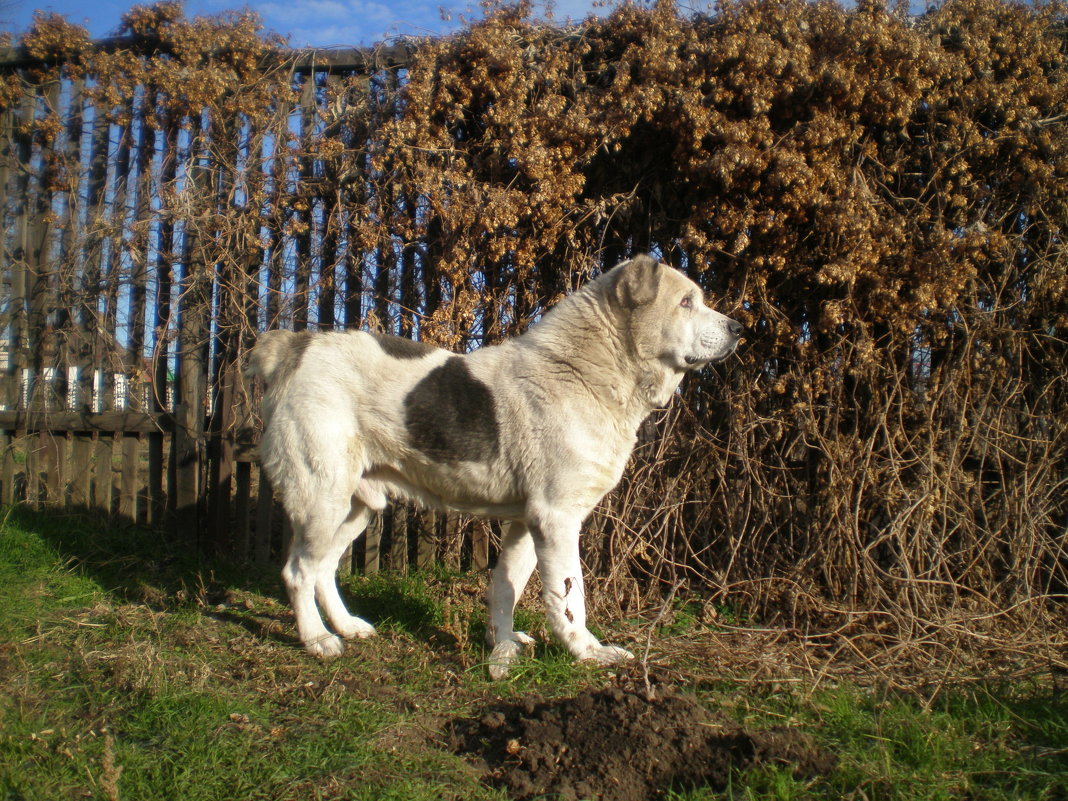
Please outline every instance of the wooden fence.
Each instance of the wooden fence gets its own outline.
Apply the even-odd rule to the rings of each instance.
[[[0,52],[0,75],[18,78],[22,98],[0,114],[0,502],[95,509],[118,520],[160,528],[192,545],[263,563],[280,558],[289,526],[255,463],[256,401],[240,375],[241,360],[257,331],[276,326],[325,329],[363,326],[372,313],[377,326],[398,331],[405,288],[390,268],[404,269],[396,253],[358,249],[338,185],[361,186],[361,177],[324,174],[323,162],[309,155],[330,121],[322,108],[342,101],[365,105],[363,138],[391,115],[408,50],[395,48],[278,54],[266,70],[293,94],[272,107],[269,124],[242,114],[224,123],[207,111],[175,112],[162,90],[143,83],[110,108],[100,100],[104,82],[13,48]],[[486,566],[492,532],[488,523],[397,507],[375,519],[352,564],[368,572],[444,561],[459,566]],[[230,215],[251,216],[256,238],[237,259],[219,257],[240,248],[222,222]],[[100,51],[121,52],[136,45],[135,61],[155,58],[144,43],[117,39],[96,44]],[[249,203],[255,181],[268,190],[269,204]]]
[[[874,610],[910,639],[937,620],[999,621],[1005,609],[1046,609],[1065,589],[1066,449],[1066,106],[1061,18],[1038,9],[982,0],[906,20],[875,5],[756,3],[693,17],[631,7],[571,34],[518,20],[508,9],[462,35],[424,42],[416,50],[298,54],[275,48],[244,15],[181,21],[174,6],[137,7],[126,18],[134,39],[92,44],[55,20],[42,22],[0,73],[0,497],[37,504],[87,506],[169,531],[183,543],[264,562],[278,557],[286,534],[255,464],[256,388],[243,383],[240,362],[259,330],[367,328],[462,350],[521,332],[552,301],[628,253],[653,249],[686,271],[754,334],[733,360],[690,377],[668,414],[653,417],[622,482],[590,519],[582,549],[604,599],[625,613],[682,581],[764,618],[853,626],[853,610]],[[354,563],[367,569],[416,563],[485,564],[494,536],[486,524],[402,508],[380,519]]]

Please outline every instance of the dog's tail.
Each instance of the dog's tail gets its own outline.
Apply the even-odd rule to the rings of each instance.
[[[309,343],[310,334],[306,332],[296,332],[285,330],[272,330],[260,335],[247,359],[244,371],[247,378],[259,376],[270,386],[293,371],[297,366],[304,351]]]

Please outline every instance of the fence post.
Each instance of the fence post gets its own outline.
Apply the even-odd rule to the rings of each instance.
[[[201,529],[201,508],[203,500],[201,475],[204,455],[205,405],[207,386],[207,353],[210,283],[202,232],[196,219],[187,222],[186,236],[187,244],[179,312],[179,341],[177,365],[177,402],[175,412],[175,430],[173,444],[175,481],[173,526],[176,532],[199,544]],[[190,181],[195,190],[202,192],[209,177],[207,167],[201,161],[208,156],[200,150],[206,148],[206,133],[197,117],[194,121],[190,147]]]

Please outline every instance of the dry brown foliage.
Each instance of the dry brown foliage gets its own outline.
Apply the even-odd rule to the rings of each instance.
[[[137,45],[95,49],[75,27],[44,17],[23,43],[41,63],[6,74],[3,92],[23,166],[20,203],[53,210],[50,246],[61,256],[45,282],[56,302],[11,309],[7,321],[26,334],[19,353],[68,353],[79,329],[130,330],[128,351],[178,361],[200,352],[216,401],[252,331],[269,326],[375,326],[460,350],[521,331],[560,295],[631,252],[654,249],[685,269],[752,332],[736,360],[690,380],[673,408],[651,420],[628,476],[589,526],[586,558],[601,575],[602,602],[632,608],[681,581],[717,602],[795,626],[866,630],[910,641],[977,639],[1048,626],[1065,590],[1068,511],[1068,257],[1068,60],[1062,7],[956,0],[917,18],[869,0],[849,11],[831,2],[760,0],[721,3],[709,14],[685,15],[666,0],[651,10],[624,5],[605,17],[564,28],[531,21],[524,5],[500,8],[455,36],[413,43],[407,70],[354,69],[302,78],[249,14],[187,21],[174,3],[133,9],[124,24]],[[128,167],[93,179],[92,160],[72,144],[70,86],[115,130]],[[157,305],[146,313],[121,309],[133,296]],[[82,290],[95,284],[104,298],[78,305]]]

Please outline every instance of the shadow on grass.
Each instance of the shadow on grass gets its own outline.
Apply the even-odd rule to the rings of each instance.
[[[8,523],[38,535],[63,558],[110,593],[123,600],[163,607],[191,602],[207,604],[217,601],[227,589],[239,587],[284,601],[284,591],[275,569],[238,565],[225,559],[208,557],[199,552],[194,544],[142,525],[112,520],[90,510],[35,510],[17,504],[6,511]]]
[[[237,563],[230,559],[204,554],[192,543],[145,526],[109,519],[91,510],[37,510],[18,505],[0,511],[0,519],[40,538],[56,552],[62,562],[86,576],[119,601],[146,605],[159,612],[193,608],[212,618],[240,625],[253,635],[289,646],[300,646],[292,626],[292,616],[278,565],[258,566]],[[442,604],[427,585],[445,579],[434,574],[416,575],[384,573],[371,576],[354,576],[341,582],[343,595],[351,611],[378,626],[402,631],[410,636],[440,645],[457,642],[457,638],[446,630]],[[250,592],[278,602],[268,613],[235,603],[235,593]]]

